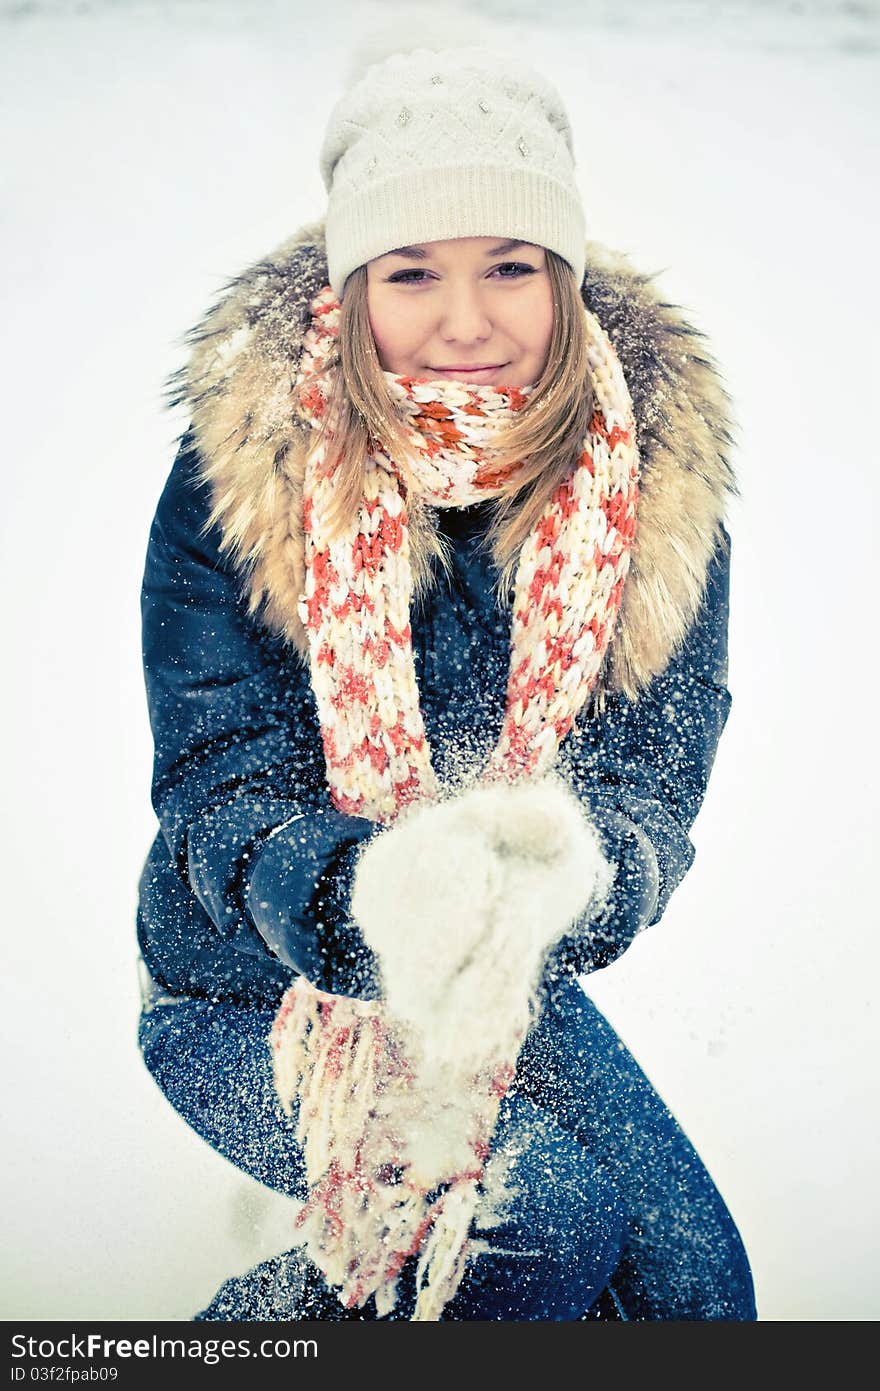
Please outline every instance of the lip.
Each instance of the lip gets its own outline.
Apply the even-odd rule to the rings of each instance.
[[[452,373],[460,374],[479,375],[487,374],[500,370],[508,364],[504,363],[502,364],[484,365],[464,365],[442,368],[430,368],[431,371],[440,375],[448,375]]]

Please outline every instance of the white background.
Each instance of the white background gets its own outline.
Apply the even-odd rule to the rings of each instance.
[[[585,982],[696,1143],[738,1222],[752,1261],[762,1319],[875,1319],[879,1312],[875,991],[879,966],[876,899],[876,613],[870,551],[876,499],[877,267],[878,9],[873,3],[519,3],[482,5],[558,86],[569,109],[591,235],[630,255],[708,335],[739,418],[730,643],[731,716],[693,837],[698,857],[663,918],[615,966]],[[201,0],[10,3],[0,3],[0,114],[8,143],[2,164],[3,583],[6,596],[3,1018],[7,1063],[2,1318],[190,1319],[226,1277],[289,1245],[291,1205],[246,1179],[187,1130],[155,1088],[136,1050],[135,912],[137,879],[156,826],[149,799],[152,749],[140,663],[139,590],[149,524],[185,421],[161,409],[161,382],[181,360],[180,338],[230,278],[325,209],[316,155],[356,33],[346,3]],[[467,38],[467,8],[448,12],[450,36]],[[359,27],[387,13],[377,4],[361,7]],[[417,31],[420,10],[413,4],[401,36]]]

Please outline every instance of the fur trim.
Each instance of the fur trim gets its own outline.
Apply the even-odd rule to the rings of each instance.
[[[205,529],[220,527],[221,547],[240,575],[243,601],[273,633],[282,634],[305,662],[309,645],[296,608],[305,583],[301,507],[304,465],[311,432],[292,410],[291,398],[311,300],[328,281],[322,220],[305,226],[223,288],[217,301],[183,340],[190,350],[187,362],[167,378],[167,405],[187,407],[199,454],[198,475],[210,491],[212,507]],[[682,644],[697,615],[704,593],[709,563],[719,542],[728,498],[739,494],[728,453],[733,442],[729,399],[714,363],[701,346],[706,336],[687,322],[678,306],[663,301],[650,275],[636,271],[626,257],[590,240],[581,297],[608,333],[620,359],[634,405],[641,462],[638,528],[615,632],[593,694],[593,707],[601,710],[608,692],[622,692],[633,701],[667,665]],[[413,509],[411,548],[417,590],[430,581],[429,515]]]

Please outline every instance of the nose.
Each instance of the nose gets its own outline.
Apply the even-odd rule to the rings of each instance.
[[[447,286],[441,311],[439,333],[443,341],[449,344],[471,344],[488,340],[491,336],[493,326],[477,291],[470,285]]]

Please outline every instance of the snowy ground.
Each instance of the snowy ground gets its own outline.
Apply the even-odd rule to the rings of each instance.
[[[631,254],[709,334],[739,412],[741,500],[733,511],[732,713],[694,838],[699,856],[661,924],[588,985],[697,1144],[737,1218],[752,1258],[763,1319],[873,1319],[878,1316],[876,1034],[875,720],[875,611],[868,594],[876,457],[859,423],[876,399],[876,167],[880,14],[868,3],[575,3],[534,5],[503,0],[483,6],[556,82],[570,108],[591,234]],[[160,410],[161,380],[179,361],[179,338],[228,278],[324,209],[316,152],[348,50],[350,6],[220,0],[0,3],[0,103],[10,142],[4,159],[2,225],[7,485],[2,544],[7,599],[6,778],[7,925],[2,1020],[8,1035],[2,1318],[189,1318],[225,1277],[288,1245],[289,1205],[244,1179],[191,1134],[154,1089],[135,1049],[134,919],[137,877],[156,825],[149,804],[151,745],[140,667],[138,595],[149,523],[184,423]],[[359,9],[362,23],[385,13],[377,4]]]

